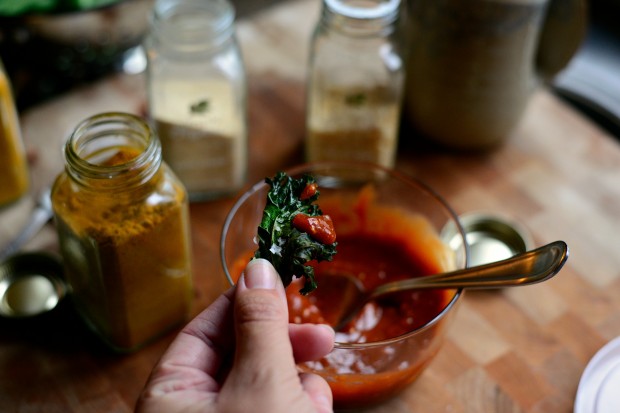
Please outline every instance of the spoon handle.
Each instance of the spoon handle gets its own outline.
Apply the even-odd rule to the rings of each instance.
[[[494,288],[510,286],[518,286],[542,282],[552,277],[562,268],[568,257],[568,245],[562,241],[556,241],[534,250],[519,254],[507,259],[479,266],[433,275],[414,278],[403,281],[398,281],[384,284],[375,289],[370,298],[375,298],[389,293],[411,289],[432,288]]]
[[[38,232],[49,220],[52,216],[51,204],[49,200],[50,192],[47,188],[40,196],[37,204],[31,215],[30,220],[26,226],[22,230],[7,246],[0,251],[0,261],[1,261],[16,252]]]

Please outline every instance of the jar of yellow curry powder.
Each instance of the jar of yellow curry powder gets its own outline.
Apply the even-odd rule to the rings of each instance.
[[[109,346],[118,351],[133,351],[184,321],[189,314],[192,295],[188,206],[185,188],[162,160],[159,140],[147,123],[135,116],[122,113],[104,113],[88,118],[79,124],[65,145],[65,171],[59,175],[52,189],[52,202],[66,274],[75,306],[84,320]]]
[[[29,190],[29,176],[28,165],[19,125],[18,115],[13,98],[10,82],[7,76],[1,61],[0,62],[0,206],[10,203],[22,197]]]

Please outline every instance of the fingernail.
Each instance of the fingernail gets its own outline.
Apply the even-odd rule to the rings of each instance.
[[[252,289],[275,289],[277,283],[278,275],[271,263],[263,259],[255,259],[250,261],[246,267],[244,275],[244,281],[247,288]]]
[[[319,324],[319,326],[326,330],[333,336],[335,336],[335,331],[333,327],[327,324]]]

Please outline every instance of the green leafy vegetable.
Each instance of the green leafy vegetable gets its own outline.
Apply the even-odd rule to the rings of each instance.
[[[29,13],[60,13],[87,10],[107,6],[123,0],[0,0],[0,16],[17,16]]]
[[[345,97],[345,101],[347,105],[352,106],[360,106],[366,103],[367,97],[364,93],[360,92],[358,93],[350,94]]]
[[[302,193],[308,185],[315,183],[315,179],[308,174],[298,179],[293,178],[282,172],[278,172],[273,179],[266,178],[265,182],[271,186],[261,222],[258,229],[258,248],[253,257],[267,259],[272,263],[281,276],[284,286],[288,286],[292,281],[294,277],[305,277],[304,287],[299,291],[304,296],[317,288],[313,268],[304,264],[312,260],[323,261],[331,261],[336,252],[336,242],[326,245],[315,240],[306,233],[300,231],[291,224],[295,215],[302,213],[309,216],[318,216],[323,214],[314,201],[318,200],[319,192],[314,192],[310,197],[301,197]]]
[[[205,113],[209,108],[209,101],[207,100],[202,100],[196,103],[195,103],[190,106],[190,112],[194,114]]]

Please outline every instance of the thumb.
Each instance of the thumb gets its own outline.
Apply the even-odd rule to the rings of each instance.
[[[250,262],[237,284],[234,311],[236,339],[236,350],[234,364],[231,373],[238,385],[243,385],[247,391],[251,388],[266,394],[279,388],[282,383],[297,378],[292,346],[289,339],[288,320],[288,312],[284,288],[277,272],[268,260],[256,259]]]

